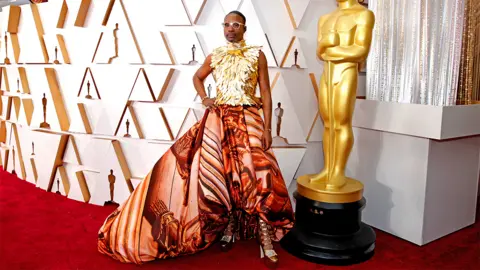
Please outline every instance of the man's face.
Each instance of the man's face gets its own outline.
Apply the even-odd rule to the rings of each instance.
[[[244,23],[245,23],[242,17],[236,14],[231,14],[227,16],[226,16],[224,20],[224,35],[226,39],[230,42],[239,42],[239,41],[243,40],[244,34],[246,29]]]

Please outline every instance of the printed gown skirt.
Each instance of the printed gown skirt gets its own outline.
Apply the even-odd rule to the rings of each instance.
[[[120,261],[139,264],[159,258],[168,258],[191,254],[204,250],[221,237],[231,214],[236,217],[237,238],[248,239],[256,237],[259,216],[271,226],[273,241],[279,241],[293,225],[294,217],[291,203],[285,183],[272,150],[264,151],[262,147],[263,121],[257,108],[252,106],[220,106],[211,110],[207,110],[202,120],[197,123],[164,154],[127,200],[118,207],[106,220],[100,229],[98,239],[98,248],[100,252]]]

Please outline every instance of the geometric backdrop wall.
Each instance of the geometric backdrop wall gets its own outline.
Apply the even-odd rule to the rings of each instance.
[[[75,200],[101,205],[111,199],[110,189],[112,185],[114,201],[120,204],[127,198],[162,154],[202,116],[204,109],[192,85],[192,76],[200,65],[188,63],[194,59],[200,64],[214,48],[224,44],[221,23],[225,14],[237,8],[246,15],[248,28],[246,39],[248,44],[262,45],[268,61],[274,112],[272,122],[274,141],[274,150],[287,183],[293,191],[295,175],[316,172],[324,166],[321,145],[323,126],[317,111],[316,91],[323,65],[315,56],[317,21],[320,16],[336,8],[336,0],[245,0],[241,1],[223,0],[57,0],[42,4],[4,7],[1,13],[0,62],[1,117],[0,121],[1,165],[21,178],[49,192],[56,192]],[[210,77],[204,82],[211,96],[215,96],[215,81]],[[283,111],[280,127],[275,115]]]

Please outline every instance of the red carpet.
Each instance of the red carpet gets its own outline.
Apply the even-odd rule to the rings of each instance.
[[[48,193],[27,182],[20,180],[0,170],[0,269],[47,269],[51,270],[86,269],[183,269],[265,269],[259,258],[259,249],[255,241],[239,242],[229,253],[222,253],[215,247],[196,255],[168,260],[158,261],[139,266],[119,263],[97,252],[96,239],[98,229],[113,208],[100,207],[71,200],[53,193]],[[419,247],[385,233],[377,231],[377,247],[375,257],[364,264],[340,268],[348,269],[480,269],[480,221],[474,225],[423,247]],[[277,247],[281,261],[279,269],[341,269],[307,263],[292,256]]]

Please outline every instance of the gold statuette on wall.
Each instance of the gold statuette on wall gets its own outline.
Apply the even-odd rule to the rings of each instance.
[[[320,18],[318,24],[318,34],[317,57],[324,61],[324,70],[317,95],[320,113],[325,126],[323,143],[325,164],[323,169],[319,174],[300,176],[297,181],[296,225],[282,242],[282,246],[292,254],[310,261],[328,264],[346,264],[355,263],[369,259],[373,255],[375,234],[371,228],[360,222],[361,210],[365,204],[363,196],[363,185],[360,181],[346,177],[345,169],[354,141],[352,126],[352,119],[355,106],[359,65],[365,61],[369,53],[375,19],[374,14],[355,0],[337,0],[338,7],[335,11]]]
[[[108,176],[109,187],[110,195],[110,200],[105,202],[104,205],[117,205],[119,204],[114,201],[114,193],[116,177],[114,174],[113,170],[111,168],[110,173]]]
[[[8,38],[7,33],[6,31],[4,37],[5,51],[5,55],[4,64],[11,64],[11,62],[9,58],[8,57]]]
[[[60,64],[60,63],[58,59],[58,50],[57,46],[55,46],[54,53],[55,53],[55,57],[54,64]]]
[[[47,122],[46,116],[47,108],[47,99],[45,94],[44,92],[42,100],[43,114],[43,119],[44,121],[40,124],[40,128],[50,129],[50,125]]]

